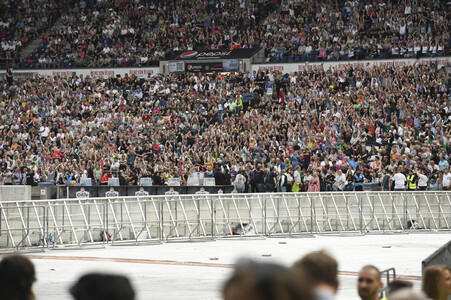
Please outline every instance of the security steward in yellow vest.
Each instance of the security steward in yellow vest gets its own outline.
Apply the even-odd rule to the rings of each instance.
[[[418,177],[414,172],[414,170],[410,169],[409,168],[409,173],[406,179],[407,179],[407,190],[412,191],[416,190]]]

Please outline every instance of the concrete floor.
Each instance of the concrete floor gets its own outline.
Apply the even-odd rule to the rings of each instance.
[[[339,262],[339,270],[348,275],[340,275],[339,300],[358,299],[356,289],[356,273],[364,264],[373,264],[382,269],[396,267],[396,273],[413,281],[416,289],[420,289],[421,261],[451,239],[451,232],[442,233],[423,233],[372,235],[325,235],[301,238],[227,239],[205,242],[173,242],[155,245],[117,245],[98,248],[88,247],[80,249],[66,248],[35,253],[28,253],[36,267],[38,280],[33,287],[38,300],[58,300],[71,299],[68,290],[76,281],[79,276],[91,271],[101,271],[125,274],[130,278],[140,300],[156,299],[161,300],[177,299],[194,300],[221,299],[221,286],[233,270],[233,264],[240,258],[249,258],[258,261],[276,262],[288,266],[310,251],[325,249],[332,253]]]

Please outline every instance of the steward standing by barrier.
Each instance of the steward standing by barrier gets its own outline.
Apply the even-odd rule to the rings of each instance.
[[[407,189],[408,191],[412,191],[416,190],[418,178],[418,177],[417,173],[416,175],[413,169],[409,169],[409,173],[407,177]]]

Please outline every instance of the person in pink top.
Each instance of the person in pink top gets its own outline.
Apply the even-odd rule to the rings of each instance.
[[[310,180],[308,184],[308,192],[319,192],[320,190],[320,183],[318,173],[316,170],[313,174],[313,176]]]

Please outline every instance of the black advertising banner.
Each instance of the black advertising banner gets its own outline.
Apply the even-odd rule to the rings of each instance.
[[[239,59],[249,58],[253,56],[260,48],[240,48],[242,49],[226,50],[209,50],[187,51],[175,51],[169,54],[169,60],[183,60],[187,61],[206,60]]]

